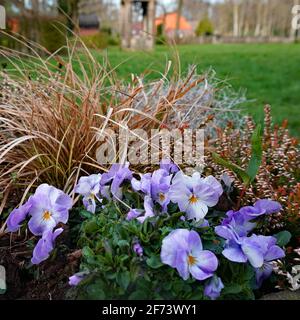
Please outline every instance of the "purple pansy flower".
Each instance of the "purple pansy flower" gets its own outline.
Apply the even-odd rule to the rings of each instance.
[[[272,237],[264,236],[258,236],[254,234],[249,237],[241,237],[229,226],[216,226],[215,229],[216,234],[226,239],[225,247],[222,253],[227,259],[234,262],[245,263],[248,261],[255,268],[261,268],[266,260],[270,257],[265,252],[275,253],[277,256],[280,252],[280,255],[284,254],[283,250],[279,247],[275,245],[276,243],[276,238]]]
[[[155,215],[154,210],[154,205],[151,197],[149,196],[145,196],[144,201],[144,215],[142,216],[138,216],[137,219],[140,223],[142,223],[148,218],[150,218],[154,216]]]
[[[129,221],[134,219],[141,215],[143,212],[143,210],[139,209],[129,209],[131,210],[127,213],[126,218],[126,220]]]
[[[13,232],[17,231],[21,224],[29,214],[31,217],[28,226],[31,232],[35,235],[41,235],[46,231],[52,231],[58,223],[66,223],[68,220],[68,213],[72,206],[72,199],[62,191],[47,184],[41,184],[36,190],[35,194],[29,198],[27,202],[19,208],[12,211],[8,219],[8,231]]]
[[[54,248],[56,238],[63,232],[63,228],[59,228],[54,231],[50,230],[45,231],[41,238],[38,242],[33,251],[33,256],[31,260],[32,264],[38,264],[45,260],[49,257],[51,252]]]
[[[135,178],[132,178],[131,182],[132,188],[136,191],[140,191],[144,193],[144,194],[151,195],[151,181],[152,175],[151,173],[148,173],[144,174],[139,174],[140,178],[139,180]]]
[[[212,276],[218,266],[218,261],[215,255],[211,251],[203,250],[202,242],[198,233],[194,231],[190,231],[186,229],[176,229],[163,239],[161,251],[161,261],[165,264],[177,269],[180,275],[184,280],[188,280],[190,273],[196,280],[204,280]]]
[[[160,163],[160,169],[164,169],[166,171],[171,174],[176,173],[180,170],[178,166],[171,161],[171,160],[167,158],[163,158]]]
[[[127,180],[130,181],[132,178],[132,173],[130,169],[129,168],[129,163],[127,163],[123,165],[121,164],[113,164],[109,171],[108,172],[103,174],[102,177],[101,181],[101,185],[104,186],[108,183],[111,182],[111,192],[113,196],[119,199],[123,198],[122,197],[122,188],[121,186],[123,182]]]
[[[69,285],[72,286],[77,286],[83,279],[84,281],[84,279],[88,273],[89,272],[81,272],[74,274],[75,275],[69,277]]]
[[[270,276],[273,270],[273,266],[271,262],[272,261],[284,257],[285,255],[284,251],[278,246],[276,244],[277,241],[275,237],[269,236],[262,236],[252,235],[252,241],[257,243],[258,247],[259,246],[263,256],[263,261],[264,261],[261,267],[255,269],[256,273],[256,282],[259,288],[261,286],[262,282]]]
[[[221,292],[224,287],[224,285],[221,279],[215,275],[213,277],[209,279],[205,286],[204,291],[204,293],[205,295],[213,300],[217,299],[220,295]]]
[[[226,218],[224,218],[221,224],[223,226],[230,226],[240,237],[247,236],[248,233],[255,228],[257,224],[254,222],[249,222],[252,220],[260,216],[265,214],[269,214],[277,212],[281,210],[281,206],[278,202],[266,199],[262,199],[257,201],[253,206],[246,206],[241,208],[240,210],[236,211],[231,210],[226,213]]]
[[[151,196],[153,200],[159,203],[162,207],[163,211],[167,211],[167,205],[169,204],[170,200],[168,196],[168,192],[170,188],[171,180],[171,176],[167,171],[163,169],[160,169],[153,172],[151,182]]]
[[[101,178],[101,174],[93,174],[89,176],[85,176],[80,178],[78,183],[75,187],[75,192],[83,196],[83,203],[86,209],[94,214],[96,210],[96,203],[95,199],[97,199],[100,203],[102,199],[99,199],[100,185]]]
[[[182,172],[178,172],[175,176],[169,191],[169,196],[172,202],[177,203],[181,211],[186,212],[188,219],[194,219],[198,221],[204,218],[208,211],[208,207],[212,207],[217,204],[222,193],[223,192],[221,184],[213,177],[211,176],[205,178],[201,178],[199,173],[194,173],[192,177],[186,176]]]
[[[263,260],[259,247],[255,244],[251,245],[251,239],[246,237],[240,237],[233,229],[230,225],[228,226],[219,226],[215,227],[215,231],[217,235],[226,239],[225,247],[222,253],[227,259],[234,262],[245,263],[249,261],[252,266],[256,268],[262,266]]]
[[[133,247],[133,251],[139,256],[142,256],[143,254],[143,249],[139,242],[135,242],[137,243],[134,243]]]
[[[259,216],[266,214],[270,214],[278,212],[282,209],[282,207],[278,202],[267,199],[262,199],[255,202],[254,206],[247,206],[243,207],[239,210],[243,216],[249,220],[251,220],[256,218]]]
[[[247,235],[251,230],[255,228],[256,224],[257,223],[250,222],[248,218],[248,216],[246,216],[240,211],[235,211],[231,210],[226,213],[226,218],[224,218],[221,224],[223,226],[232,228],[238,235],[239,236],[247,236]]]
[[[153,197],[151,198],[162,206],[162,210],[165,212],[170,201],[168,194],[170,187],[172,177],[166,170],[162,169],[158,169],[151,174],[148,173],[140,176],[140,180],[133,178],[131,182],[132,186],[135,191],[141,191],[147,195]]]
[[[144,198],[144,210],[140,209],[130,209],[126,216],[126,220],[129,221],[135,219],[136,219],[141,223],[143,223],[146,219],[154,216],[155,215],[154,210],[154,205],[151,197],[147,195]]]

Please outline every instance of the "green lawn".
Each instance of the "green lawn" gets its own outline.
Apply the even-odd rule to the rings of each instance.
[[[255,99],[255,101],[247,103],[246,112],[253,114],[258,121],[262,119],[263,113],[263,106],[267,103],[272,105],[274,121],[280,122],[284,119],[288,119],[293,134],[300,136],[300,44],[223,44],[221,45],[187,45],[178,47],[183,72],[191,64],[197,64],[199,72],[206,70],[210,67],[214,68],[219,78],[226,79],[237,89],[242,88],[247,90],[247,99]],[[152,53],[138,52],[134,53],[130,52],[123,52],[115,48],[108,49],[108,55],[111,65],[115,66],[124,60],[129,59],[118,67],[118,74],[126,78],[132,73],[142,73],[146,68],[163,72],[166,60],[173,56],[172,49],[163,46],[158,48]]]

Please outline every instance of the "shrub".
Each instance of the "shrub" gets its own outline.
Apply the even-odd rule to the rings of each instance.
[[[299,221],[299,203],[298,186],[300,179],[300,161],[298,140],[289,135],[286,121],[280,126],[272,126],[271,109],[268,105],[265,108],[264,132],[262,137],[263,143],[262,147],[263,151],[262,163],[259,169],[255,180],[250,188],[244,193],[243,191],[244,187],[230,170],[216,164],[208,155],[207,164],[217,176],[225,172],[233,178],[233,182],[242,195],[241,199],[241,204],[251,203],[261,197],[267,197],[274,196],[276,200],[282,203],[285,207],[285,214],[277,217],[277,223],[271,223],[269,227],[273,228],[280,227],[281,223],[292,226]],[[248,116],[244,130],[235,129],[233,122],[229,123],[224,130],[220,129],[218,135],[218,139],[215,140],[215,149],[222,158],[237,164],[242,168],[246,167],[250,159],[251,153],[251,136],[256,127],[252,119]]]
[[[167,43],[167,39],[163,32],[163,28],[164,28],[163,24],[159,24],[157,27],[156,40],[156,44],[161,45],[165,44]]]
[[[108,38],[108,45],[111,46],[119,46],[120,44],[120,37],[117,35],[110,35]]]
[[[197,36],[204,36],[202,35],[208,36],[213,35],[214,29],[213,25],[211,21],[208,17],[204,17],[199,23],[195,31]]]

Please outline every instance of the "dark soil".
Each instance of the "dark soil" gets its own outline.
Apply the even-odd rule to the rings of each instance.
[[[67,233],[58,239],[56,247],[58,248],[50,260],[49,259],[37,266],[33,266],[30,262],[32,254],[32,241],[36,242],[36,239],[25,238],[14,235],[7,234],[0,239],[0,265],[4,266],[6,270],[6,278],[7,290],[5,294],[0,296],[0,300],[14,300],[18,299],[23,300],[61,300],[67,298],[67,293],[70,288],[68,281],[69,276],[76,272],[78,265],[78,254],[73,255],[65,244]]]

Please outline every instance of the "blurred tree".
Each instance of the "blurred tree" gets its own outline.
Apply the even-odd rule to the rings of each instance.
[[[210,19],[206,16],[200,21],[195,31],[197,36],[204,36],[202,35],[208,36],[212,35],[214,31],[214,28],[212,23]]]
[[[180,20],[182,13],[184,2],[184,0],[177,0],[178,2],[177,9],[176,26],[176,41],[178,42],[180,39]]]
[[[67,0],[69,1],[62,0],[58,0],[58,3],[59,11],[68,17],[68,28],[72,30],[76,29],[78,25],[78,7],[80,0]]]

